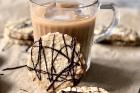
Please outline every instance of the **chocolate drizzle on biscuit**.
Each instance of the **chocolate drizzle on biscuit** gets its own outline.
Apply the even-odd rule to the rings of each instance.
[[[31,59],[33,67],[34,72],[35,71],[36,75],[40,81],[41,79],[41,74],[47,74],[48,76],[48,80],[50,81],[50,85],[48,87],[47,91],[49,91],[51,89],[55,90],[55,89],[60,86],[58,85],[56,88],[55,83],[58,82],[62,82],[63,85],[64,82],[71,81],[72,81],[74,85],[77,85],[78,84],[80,79],[75,77],[76,73],[75,68],[80,65],[83,65],[77,62],[80,61],[79,53],[77,53],[75,47],[76,49],[76,45],[77,41],[76,38],[72,38],[71,45],[67,45],[65,40],[65,36],[63,35],[62,35],[64,43],[64,46],[59,50],[55,49],[55,33],[53,37],[52,47],[47,46],[43,46],[41,37],[38,42],[39,42],[39,46],[33,45],[31,51]],[[60,72],[58,74],[54,65],[55,60],[56,60],[59,55],[62,55],[64,57],[68,60],[68,65]],[[46,54],[45,50],[46,48],[49,49],[51,49],[52,53],[51,52],[52,56],[51,54],[52,57],[51,62],[51,68],[50,72],[48,69],[48,65],[46,59]],[[33,50],[35,47],[39,47],[38,52],[38,56],[36,65],[33,59]],[[46,67],[46,71],[42,71],[41,67],[42,61],[44,59]],[[71,56],[69,59],[68,50],[67,48],[70,48],[72,50],[71,55]],[[62,52],[62,48],[63,50],[65,47],[66,53],[66,54]],[[79,59],[75,62],[74,58],[75,58],[76,55],[78,58]],[[71,79],[67,79],[68,76],[71,76]],[[56,56],[54,56],[54,52],[58,52],[56,54]],[[39,68],[39,71],[36,69]],[[41,59],[42,57],[43,55],[43,59]],[[46,72],[44,73],[41,72]]]
[[[77,42],[76,38],[72,38],[70,46],[66,44],[65,36],[63,33],[62,37],[64,42],[64,46],[63,46],[58,50],[59,49],[55,49],[55,35],[54,33],[52,45],[51,47],[43,45],[43,41],[42,38],[41,38],[32,45],[31,50],[31,57],[32,67],[30,67],[26,65],[21,66],[12,68],[7,68],[3,70],[13,70],[25,67],[27,67],[29,71],[34,71],[39,81],[40,80],[41,82],[42,78],[42,75],[45,74],[48,76],[46,78],[49,80],[50,84],[47,89],[47,91],[53,90],[54,91],[65,82],[69,81],[73,83],[73,86],[77,85],[80,81],[81,77],[76,77],[76,70],[75,70],[77,66],[79,66],[83,67],[83,66],[82,62],[78,62],[81,61],[80,54],[80,50],[78,53],[76,50],[76,46]],[[68,64],[62,71],[58,72],[57,72],[54,64],[56,60],[59,55],[63,56],[64,57],[68,60]],[[45,49],[50,49],[52,52],[51,58],[52,56],[51,63],[51,67],[49,70],[48,66],[48,62],[47,62]],[[33,50],[36,49],[36,47],[38,51],[37,59],[36,61],[33,57]],[[45,62],[45,70],[42,70],[41,64],[43,63],[41,62]],[[68,52],[68,48],[70,48],[72,50],[71,53],[71,57],[69,57]],[[66,53],[64,53],[62,51],[64,48]],[[60,83],[56,86],[56,82]],[[54,52],[56,52],[56,55],[54,55]],[[77,57],[77,60],[75,60],[75,57]],[[68,76],[72,78],[67,78]]]
[[[71,91],[61,91],[61,93],[83,93],[83,92]]]

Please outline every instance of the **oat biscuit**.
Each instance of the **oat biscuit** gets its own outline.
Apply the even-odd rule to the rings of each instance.
[[[64,89],[58,91],[57,93],[110,93],[105,90],[101,88],[95,87],[89,87],[84,86],[80,87],[68,87]]]
[[[118,26],[114,32],[113,32],[111,36],[110,36],[104,40],[100,42],[97,43],[99,43],[110,44],[124,46],[122,45],[127,45],[130,46],[128,45],[132,46],[130,45],[135,46],[140,45],[139,41],[140,43],[140,38],[137,32],[138,31],[135,31],[131,29],[127,28],[123,26]],[[96,34],[98,32],[101,32],[97,30],[99,29],[95,30]],[[103,31],[103,28],[102,29]]]
[[[31,55],[29,56],[28,63],[27,65],[31,68],[29,73],[32,77],[34,82],[36,82],[41,88],[45,89],[49,92],[55,93],[55,91],[62,89],[62,88],[74,86],[78,84],[81,78],[85,72],[86,68],[85,62],[82,55],[80,51],[80,45],[77,41],[76,38],[72,38],[72,37],[66,34],[62,34],[58,32],[54,33],[48,33],[48,34],[41,37],[39,41],[35,42],[35,43],[31,48]]]
[[[8,39],[7,40],[9,39],[9,41],[14,43],[26,45],[27,44],[28,45],[29,43],[29,45],[33,43],[33,30],[31,22],[31,20],[26,18],[25,19],[21,19],[17,21],[11,21],[7,22],[7,24],[5,26],[4,35],[4,39]]]

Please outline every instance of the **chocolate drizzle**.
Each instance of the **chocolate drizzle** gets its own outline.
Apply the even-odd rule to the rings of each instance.
[[[9,70],[13,70],[21,68],[27,67],[27,65],[21,65],[23,66],[18,66],[16,67],[3,69],[3,71]]]
[[[66,41],[64,36],[63,34],[63,38],[65,46],[66,46],[66,43]],[[69,56],[68,53],[68,51],[67,46],[66,48],[66,52],[67,56]]]
[[[81,77],[77,77],[76,72],[75,70],[77,66],[79,66],[83,67],[83,66],[82,62],[78,62],[81,61],[80,54],[80,50],[78,53],[76,50],[76,46],[77,42],[76,38],[72,38],[70,46],[66,44],[65,36],[63,33],[62,37],[64,42],[64,46],[63,46],[58,50],[59,49],[55,49],[55,35],[54,33],[52,45],[51,47],[47,46],[43,46],[42,42],[42,38],[41,38],[32,45],[31,50],[31,59],[32,67],[30,67],[26,65],[21,66],[12,68],[7,68],[3,70],[13,70],[25,67],[29,68],[27,69],[35,72],[38,79],[39,80],[41,81],[42,80],[42,76],[43,74],[47,74],[47,77],[45,77],[49,80],[50,84],[47,89],[47,91],[53,90],[54,91],[60,86],[64,83],[68,81],[73,82],[73,86],[77,85],[80,81]],[[60,55],[64,57],[68,60],[68,64],[63,70],[58,73],[56,70],[54,63],[55,63],[57,58]],[[51,67],[49,70],[48,66],[48,63],[46,59],[46,54],[45,49],[50,49],[52,53],[51,54]],[[38,51],[37,59],[34,59],[33,56],[33,51],[36,47]],[[45,70],[42,70],[41,63],[45,62]],[[69,57],[68,48],[70,48],[72,50],[71,53],[71,57]],[[62,50],[65,49],[66,51],[66,53],[63,53]],[[56,82],[60,83],[56,86]],[[54,51],[57,54],[55,55],[54,56]],[[76,57],[79,59],[75,60],[75,58]],[[69,76],[71,78],[66,78]],[[57,64],[59,64],[58,62]]]
[[[52,54],[51,65],[51,80],[49,81],[53,81],[54,80],[53,73],[56,73],[56,70],[54,66],[54,62],[55,62],[53,58],[54,58],[54,50],[52,49],[52,53],[50,54]],[[55,43],[55,34],[53,38],[52,48],[53,48],[54,48],[55,44],[54,41]],[[54,88],[54,87],[53,86],[53,88]]]
[[[72,38],[71,45],[67,45],[65,40],[65,36],[63,34],[62,37],[64,42],[64,46],[61,48],[59,49],[61,50],[55,49],[55,33],[53,37],[52,47],[47,46],[43,46],[41,37],[38,42],[39,42],[39,46],[35,45],[36,43],[32,46],[31,53],[31,59],[33,67],[33,69],[35,72],[39,80],[41,80],[41,74],[47,74],[48,76],[48,80],[50,81],[50,85],[48,86],[47,91],[49,91],[51,89],[55,90],[60,85],[56,86],[55,87],[55,83],[58,82],[62,82],[62,84],[65,82],[69,81],[73,82],[74,85],[77,85],[78,84],[80,79],[78,78],[76,78],[76,73],[75,68],[80,65],[83,65],[79,63],[80,60],[79,53],[76,52],[76,46],[77,42],[76,38]],[[59,55],[63,56],[64,57],[68,60],[68,65],[60,72],[58,74],[54,65],[55,60],[56,60]],[[49,72],[48,68],[48,65],[46,59],[46,54],[45,49],[51,49],[52,54],[51,57],[52,58],[51,61],[51,69]],[[37,48],[35,47],[39,47],[37,62],[36,65],[33,59],[33,48]],[[41,67],[42,61],[43,60],[44,60],[46,66],[44,67],[46,67],[46,71],[42,71]],[[71,57],[69,57],[68,53],[68,49],[66,48],[70,48],[72,50],[71,55]],[[66,50],[66,54],[62,52],[62,49],[65,49]],[[78,57],[78,60],[75,62],[74,58],[76,57],[74,56]],[[68,76],[71,76],[71,79],[67,79]],[[56,52],[56,56],[55,57],[54,52]],[[37,71],[37,67],[39,66],[39,68]],[[46,72],[44,73],[41,72]],[[43,55],[43,59],[42,58]]]
[[[20,89],[21,91],[29,93],[28,91],[24,89]]]
[[[63,91],[60,93],[83,93],[83,92],[71,91]]]
[[[0,74],[0,76],[4,75],[5,74]]]

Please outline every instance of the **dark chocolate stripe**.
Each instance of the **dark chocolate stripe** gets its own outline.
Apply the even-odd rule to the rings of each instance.
[[[64,34],[62,35],[64,42],[65,46],[67,45],[66,42]],[[67,47],[65,47],[66,49],[66,53],[69,58],[68,51]]]
[[[18,66],[16,67],[3,69],[3,71],[9,70],[13,70],[21,68],[27,67],[27,65],[21,65],[23,66]]]
[[[61,91],[61,93],[83,93],[83,92],[71,91]]]
[[[54,58],[54,50],[52,49],[52,54],[51,52],[52,56],[51,54],[52,57],[51,62],[51,81],[55,80],[54,79],[54,77],[53,73],[56,73],[56,70],[54,66],[54,61],[55,63]],[[55,46],[55,35],[54,33],[53,40],[52,47],[53,49]],[[54,87],[53,86],[53,88],[54,88]]]

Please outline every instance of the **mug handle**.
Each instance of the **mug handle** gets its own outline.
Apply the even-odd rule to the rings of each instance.
[[[111,35],[114,30],[115,32],[115,29],[119,22],[120,17],[119,14],[116,9],[114,4],[112,3],[102,3],[104,4],[99,4],[99,8],[102,9],[111,9],[113,12],[113,16],[114,16],[112,21],[110,25],[101,33],[97,36],[94,42],[97,43],[101,42],[102,41]],[[105,31],[105,32],[104,33],[104,31]]]

